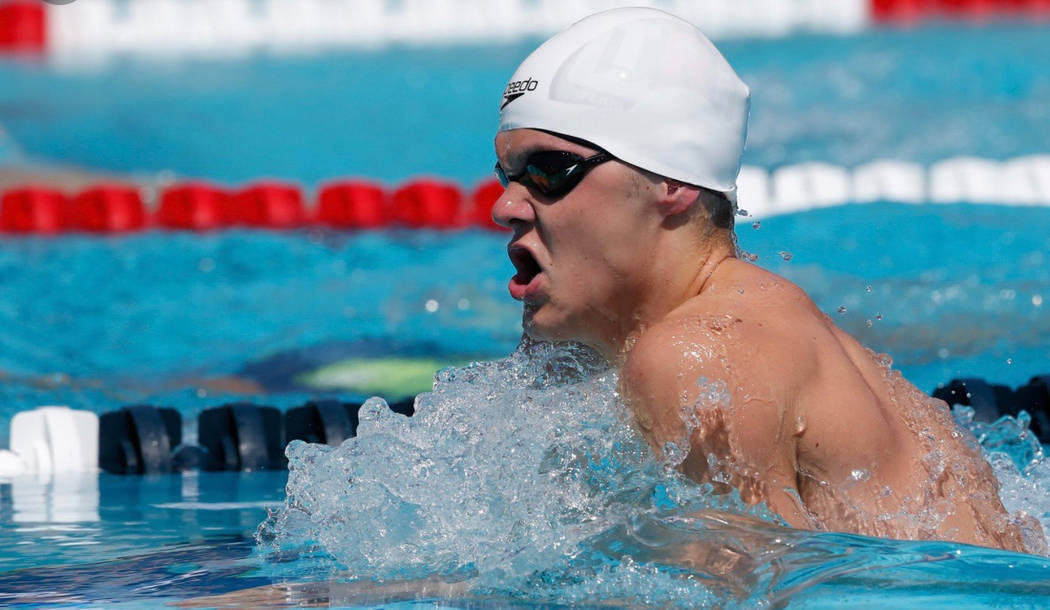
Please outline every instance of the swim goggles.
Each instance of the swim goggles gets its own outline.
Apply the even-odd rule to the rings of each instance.
[[[598,165],[615,158],[610,154],[603,151],[586,158],[572,152],[547,150],[533,153],[526,159],[524,171],[516,175],[511,175],[497,162],[494,169],[496,176],[505,189],[512,182],[517,182],[527,187],[534,188],[546,197],[557,198],[565,195],[579,183],[591,169]]]

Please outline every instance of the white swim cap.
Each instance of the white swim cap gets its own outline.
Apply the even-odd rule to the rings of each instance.
[[[668,178],[726,193],[734,202],[737,175],[745,142],[750,92],[717,49],[694,25],[667,13],[653,8],[625,8],[609,10],[584,18],[539,46],[516,70],[501,98],[499,131],[521,128],[541,129],[590,141],[623,161]]]

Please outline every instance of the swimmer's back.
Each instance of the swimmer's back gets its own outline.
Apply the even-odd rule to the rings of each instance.
[[[940,538],[1014,549],[1021,547],[1016,531],[1007,524],[991,469],[955,427],[946,411],[880,363],[875,355],[833,324],[801,289],[785,279],[738,259],[728,259],[720,265],[701,292],[640,335],[624,366],[625,395],[643,402],[685,400],[678,408],[696,403],[696,378],[725,380],[731,398],[722,415],[700,414],[709,429],[693,435],[691,444],[705,456],[712,452],[732,463],[734,483],[748,501],[764,501],[794,526],[900,538]],[[936,447],[957,456],[940,480],[930,479],[938,465],[926,461]],[[687,474],[702,480],[707,476],[705,461],[693,456],[683,466]],[[671,417],[671,412],[650,407],[648,417]],[[948,515],[941,520],[932,516],[939,511]]]

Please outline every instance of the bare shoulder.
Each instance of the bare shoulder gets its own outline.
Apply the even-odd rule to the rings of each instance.
[[[786,360],[799,365],[806,353],[805,334],[814,335],[826,323],[826,319],[805,292],[788,280],[744,262],[733,260],[723,265],[725,271],[712,279],[708,289],[683,304],[660,321],[644,330],[636,339],[624,363],[622,377],[626,385],[656,393],[678,392],[701,376],[738,385],[746,379],[751,383],[770,377],[789,379],[776,373]]]
[[[743,262],[732,261],[702,294],[693,298],[641,333],[628,354],[621,372],[621,390],[632,405],[641,425],[651,427],[651,436],[664,439],[681,437],[682,430],[677,422],[696,405],[700,393],[715,386],[733,407],[727,417],[739,416],[740,424],[736,429],[753,431],[755,443],[765,442],[767,436],[778,436],[776,427],[755,423],[784,421],[782,410],[791,403],[795,379],[808,373],[806,367],[816,366],[797,339],[798,328],[821,323],[821,314],[801,289],[784,279]],[[757,409],[763,410],[761,419],[754,417]]]
[[[685,318],[662,321],[648,328],[636,339],[621,369],[620,380],[622,394],[632,409],[639,424],[652,443],[657,446],[671,440],[679,441],[687,434],[683,420],[686,407],[696,400],[697,380],[702,377],[723,379],[723,346],[698,327],[699,321]]]
[[[726,262],[702,292],[641,333],[621,369],[621,389],[640,423],[655,444],[683,436],[682,419],[696,416],[709,417],[708,430],[723,427],[733,430],[732,438],[724,439],[756,466],[767,466],[783,458],[770,452],[792,452],[783,440],[791,437],[790,427],[799,404],[799,398],[819,370],[820,341],[827,341],[829,322],[803,291],[788,280],[744,262],[735,260]],[[725,399],[704,402],[702,392]]]
[[[725,262],[704,292],[691,299],[669,315],[664,323],[676,329],[692,329],[694,338],[721,348],[726,377],[746,379],[751,383],[769,381],[762,384],[766,390],[773,390],[775,386],[787,387],[808,374],[806,367],[814,365],[819,337],[828,332],[831,325],[827,317],[802,289],[787,279],[743,261],[734,260]]]

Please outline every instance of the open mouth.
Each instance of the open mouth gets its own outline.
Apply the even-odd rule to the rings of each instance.
[[[509,287],[512,297],[521,300],[529,296],[529,289],[536,277],[541,273],[542,269],[536,259],[527,249],[520,247],[510,247],[508,251],[509,257],[517,272],[510,281]]]

